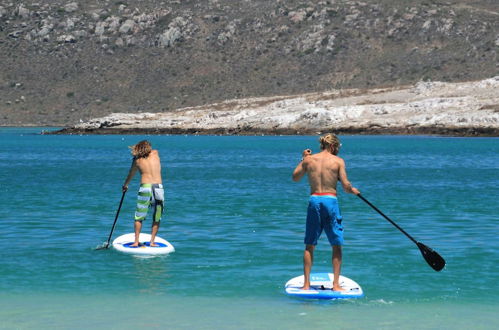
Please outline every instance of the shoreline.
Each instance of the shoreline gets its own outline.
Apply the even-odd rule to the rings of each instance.
[[[318,135],[327,133],[328,131],[286,129],[274,130],[258,130],[241,128],[229,129],[226,128],[204,129],[156,128],[109,128],[105,129],[97,128],[78,129],[74,128],[65,128],[55,131],[42,131],[41,135],[210,135],[233,136],[287,136]],[[467,127],[413,127],[411,128],[347,128],[337,129],[331,132],[341,135],[391,135],[396,136],[405,135],[409,136],[420,135],[452,137],[499,137],[499,129],[495,128]]]

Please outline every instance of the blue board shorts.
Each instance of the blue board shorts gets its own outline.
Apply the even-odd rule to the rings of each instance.
[[[305,237],[304,243],[308,245],[317,245],[318,240],[323,230],[325,232],[331,245],[343,245],[344,241],[343,236],[343,230],[342,219],[337,198],[332,194],[314,194],[310,196],[307,213]]]

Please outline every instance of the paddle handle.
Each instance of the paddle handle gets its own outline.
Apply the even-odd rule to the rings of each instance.
[[[381,215],[393,225],[398,229],[412,241],[416,244],[418,243],[417,241],[404,230],[375,206],[371,203],[365,198],[360,194],[356,195],[360,198],[372,208]]]
[[[126,192],[127,191],[123,191],[123,193],[120,201],[119,206],[117,210],[112,228],[107,241],[106,246],[106,247],[109,246],[110,241],[118,218],[123,202]]]

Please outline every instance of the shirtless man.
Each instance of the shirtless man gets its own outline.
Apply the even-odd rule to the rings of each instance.
[[[344,291],[339,284],[339,278],[342,260],[343,230],[342,219],[336,196],[337,181],[340,181],[345,192],[357,195],[361,193],[348,181],[344,159],[337,156],[341,145],[338,138],[333,134],[326,134],[320,138],[320,146],[322,151],[313,155],[310,149],[303,150],[302,159],[293,172],[293,181],[298,181],[307,173],[311,192],[307,213],[306,230],[304,242],[306,246],[303,257],[304,271],[304,285],[302,289],[310,290],[310,276],[313,260],[313,253],[319,237],[324,229],[332,248],[332,260],[334,275],[332,291]]]
[[[137,206],[135,216],[134,228],[135,234],[135,241],[131,246],[135,247],[139,246],[139,237],[142,226],[142,221],[146,218],[149,207],[154,208],[150,246],[157,246],[154,241],[159,228],[161,218],[164,206],[164,193],[161,174],[161,164],[158,151],[152,149],[151,145],[147,140],[143,140],[135,145],[130,147],[133,159],[128,175],[122,187],[123,192],[128,191],[128,185],[138,169],[141,175],[140,187],[138,193]]]

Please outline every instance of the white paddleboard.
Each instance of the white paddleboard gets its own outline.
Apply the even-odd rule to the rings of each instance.
[[[304,298],[319,299],[335,299],[358,298],[363,297],[364,295],[362,288],[354,281],[344,276],[340,275],[339,282],[341,287],[345,289],[345,291],[332,291],[333,273],[311,273],[310,278],[311,286],[309,290],[302,290],[304,282],[304,277],[303,275],[290,279],[285,286],[285,290],[288,295]]]
[[[161,237],[155,236],[155,243],[159,246],[150,246],[151,235],[144,233],[140,233],[139,237],[140,247],[134,247],[130,246],[134,243],[135,237],[135,233],[130,233],[118,237],[114,240],[112,244],[114,249],[124,253],[140,255],[155,255],[168,254],[175,251],[173,245]]]

